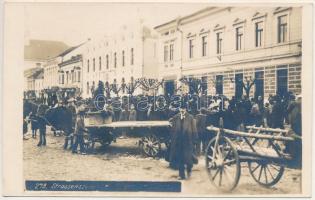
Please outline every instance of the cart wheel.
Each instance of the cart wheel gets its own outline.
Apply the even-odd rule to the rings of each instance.
[[[142,145],[141,143],[142,149],[145,154],[146,155],[150,157],[156,157],[160,151],[161,149],[161,144],[158,138],[153,134],[149,134],[149,135],[142,138]]]
[[[206,167],[210,180],[215,186],[221,190],[226,191],[230,191],[234,189],[237,185],[239,181],[240,177],[240,164],[238,152],[229,139],[225,137],[219,137],[217,148],[215,150],[216,137],[209,142],[207,147],[205,157],[206,163]]]
[[[266,187],[270,187],[274,185],[279,181],[282,176],[284,172],[284,167],[270,163],[267,162],[269,161],[263,161],[257,162],[253,161],[249,161],[248,164],[249,171],[254,180],[261,185],[265,186]]]

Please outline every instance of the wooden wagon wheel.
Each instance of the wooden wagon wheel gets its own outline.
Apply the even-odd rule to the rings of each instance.
[[[251,175],[255,181],[261,185],[266,187],[270,187],[276,184],[281,178],[284,172],[284,166],[277,164],[275,164],[267,160],[251,160],[249,161],[248,162],[248,168]],[[253,141],[252,140],[252,145],[263,148],[273,149],[279,157],[283,157],[282,156],[280,152],[282,151],[278,143],[275,143],[275,141],[269,140],[264,141],[257,138]]]
[[[218,188],[224,191],[230,191],[234,189],[237,185],[239,181],[240,177],[240,162],[238,153],[236,149],[228,138],[224,137],[219,137],[218,141],[216,146],[216,137],[209,142],[207,147],[205,156],[206,164],[206,168],[211,182]]]
[[[266,187],[270,187],[276,184],[281,178],[284,172],[284,166],[281,166],[270,163],[267,162],[269,161],[248,161],[248,165],[249,171],[254,180],[261,185],[265,186]]]
[[[161,144],[158,138],[153,134],[150,134],[142,138],[142,149],[145,154],[146,155],[150,157],[156,157],[160,151],[161,149]]]

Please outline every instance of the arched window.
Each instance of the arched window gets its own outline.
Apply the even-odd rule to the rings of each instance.
[[[125,66],[125,51],[122,51],[122,66]]]
[[[87,60],[87,72],[89,72],[90,62],[91,61]]]
[[[101,56],[99,58],[99,71],[101,71],[102,67],[102,63]]]
[[[106,69],[109,69],[109,57],[107,53],[106,58]]]
[[[134,50],[135,49],[131,48],[131,65],[135,64],[134,63]]]
[[[93,70],[95,73],[95,58],[93,58]]]

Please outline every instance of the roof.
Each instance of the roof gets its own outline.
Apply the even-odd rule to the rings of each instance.
[[[185,16],[183,17],[178,17],[174,19],[163,24],[159,25],[155,27],[154,28],[154,29],[158,29],[159,28],[173,23],[177,21],[179,22],[177,23],[181,22],[181,21],[197,15],[201,13],[206,12],[210,10],[212,10],[217,7],[207,7],[205,8],[204,8],[193,13]]]
[[[27,78],[36,79],[40,79],[44,77],[44,72],[42,68],[34,68],[32,72],[31,70],[31,74],[28,75]]]
[[[68,48],[70,47],[63,42],[58,41],[40,40],[30,40],[28,45],[25,45],[24,48],[24,59],[29,60],[45,60],[56,56],[67,49]]]
[[[43,79],[44,77],[44,71],[42,70],[40,72],[39,70],[36,74],[35,73],[33,77],[35,78],[33,79]]]
[[[58,56],[62,57],[66,55],[76,49],[86,43],[84,42],[76,46],[71,47],[66,50],[60,54]]]

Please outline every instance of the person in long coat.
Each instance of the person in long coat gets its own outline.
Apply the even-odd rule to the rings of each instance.
[[[195,116],[196,122],[196,126],[198,134],[198,139],[196,145],[196,153],[199,155],[201,151],[201,144],[202,146],[202,152],[205,152],[206,147],[208,142],[207,131],[206,126],[207,128],[207,120],[206,109],[202,107],[200,113]]]
[[[192,169],[194,161],[194,145],[197,138],[196,124],[195,120],[193,116],[187,112],[186,108],[182,107],[177,115],[170,119],[170,123],[172,124],[171,133],[170,158],[169,158],[171,165],[174,164],[178,166],[179,172],[179,179],[186,179],[185,171],[186,168],[188,179],[191,175]]]

